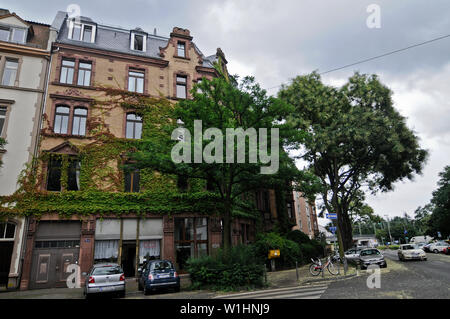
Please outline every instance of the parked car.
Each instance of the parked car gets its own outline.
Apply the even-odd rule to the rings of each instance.
[[[444,247],[443,253],[449,255],[450,255],[450,246],[445,248]]]
[[[431,252],[438,253],[443,252],[444,249],[448,247],[450,245],[443,241],[439,241],[432,244],[431,244],[429,248]]]
[[[427,244],[423,242],[421,242],[414,245],[418,246],[417,247],[423,251],[423,247]],[[410,244],[413,244],[411,241]]]
[[[146,295],[157,289],[166,288],[173,288],[176,292],[180,292],[180,279],[172,262],[168,260],[150,260],[140,271],[140,277],[138,283],[138,289],[142,291],[142,289],[145,295]]]
[[[374,248],[371,248],[367,249],[361,250],[359,258],[359,262],[361,269],[366,269],[368,266],[373,265],[378,265],[382,268],[386,268],[387,266],[386,260],[379,250]]]
[[[349,249],[349,250],[345,252],[345,258],[349,261],[355,261],[359,260],[359,256],[362,249],[363,248],[359,248],[355,247],[356,248]]]
[[[425,244],[422,248],[425,252],[430,252],[430,246],[434,243],[427,243],[429,244]]]
[[[83,293],[86,299],[87,299],[94,295],[99,295],[109,293],[117,294],[120,297],[125,297],[126,288],[125,287],[125,277],[124,273],[122,269],[118,264],[112,263],[100,263],[102,264],[97,264],[92,267],[89,273],[85,274],[86,280]]]
[[[398,257],[400,261],[411,260],[415,259],[422,260],[427,260],[427,258],[426,254],[418,245],[410,244],[404,244],[399,247],[398,253]]]

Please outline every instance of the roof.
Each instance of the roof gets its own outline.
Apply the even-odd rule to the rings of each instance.
[[[50,27],[59,31],[56,43],[68,44],[95,49],[105,50],[120,53],[144,57],[148,57],[158,59],[163,59],[160,55],[160,47],[165,48],[168,44],[169,38],[149,33],[138,27],[131,29],[127,29],[120,27],[97,23],[90,18],[83,16],[79,18],[81,22],[85,22],[95,24],[97,29],[95,43],[86,42],[74,40],[68,38],[69,26],[66,22],[68,17],[67,12],[59,11]],[[130,38],[131,32],[138,32],[146,35],[146,52],[138,51],[130,49]],[[196,50],[202,58],[203,62],[202,67],[214,68],[213,64],[217,59],[216,55],[205,57],[198,47],[193,43]]]

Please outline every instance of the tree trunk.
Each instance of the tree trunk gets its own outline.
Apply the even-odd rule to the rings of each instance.
[[[225,204],[223,218],[223,248],[226,252],[230,251],[232,244],[231,236],[232,232],[231,221],[231,203],[227,202]]]
[[[342,208],[340,208],[340,214],[338,214],[338,221],[339,227],[341,230],[342,239],[343,243],[344,250],[347,250],[353,247],[353,240],[352,227],[350,219],[347,212],[342,211]]]

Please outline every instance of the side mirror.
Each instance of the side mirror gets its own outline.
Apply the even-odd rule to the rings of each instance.
[[[142,273],[142,268],[140,268],[142,267],[138,268],[138,273]]]

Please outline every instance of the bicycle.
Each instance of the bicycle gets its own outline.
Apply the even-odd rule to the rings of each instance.
[[[326,264],[322,264],[321,258],[317,258],[317,261],[311,258],[313,264],[311,264],[309,269],[311,274],[314,276],[318,276],[320,273],[324,271],[324,268],[327,268],[328,272],[333,275],[338,275],[339,271],[335,266],[332,261],[330,256],[328,256]]]

